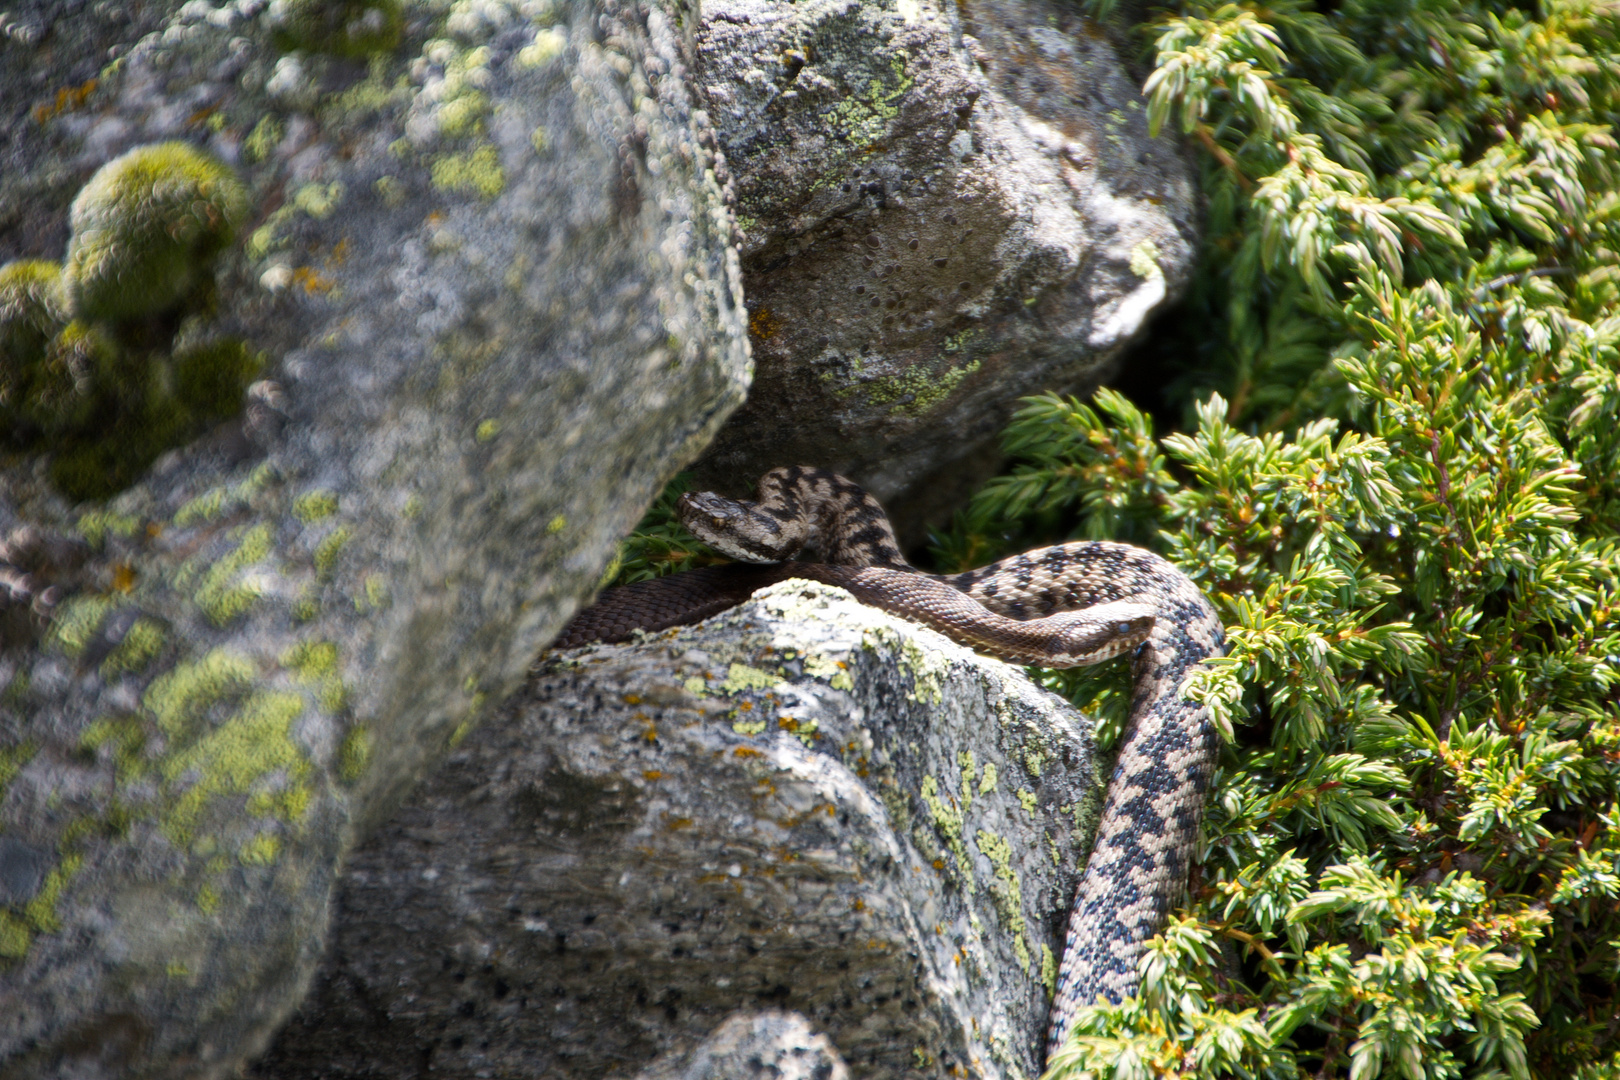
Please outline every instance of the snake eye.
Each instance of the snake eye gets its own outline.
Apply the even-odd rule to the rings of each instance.
[[[1117,632],[1122,635],[1128,635],[1131,631],[1130,623],[1122,622],[1117,625]]]

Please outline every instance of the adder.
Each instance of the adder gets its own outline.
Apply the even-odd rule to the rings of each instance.
[[[1047,1055],[1062,1045],[1078,1009],[1100,999],[1115,1003],[1135,994],[1144,942],[1158,932],[1184,883],[1216,757],[1217,739],[1207,708],[1183,696],[1184,683],[1200,662],[1224,650],[1223,628],[1213,608],[1194,583],[1167,561],[1141,548],[1109,541],[1071,542],[1026,552],[965,573],[931,576],[907,564],[882,507],[857,484],[825,470],[791,466],[764,474],[753,502],[690,492],[677,503],[677,515],[695,535],[739,564],[703,568],[609,590],[567,626],[553,647],[566,648],[694,623],[740,603],[760,587],[793,577],[842,586],[862,601],[939,630],[959,642],[1016,663],[1063,667],[1093,664],[1133,650],[1134,697],[1094,843],[1072,911],[1048,1026]],[[796,560],[808,548],[823,561]]]

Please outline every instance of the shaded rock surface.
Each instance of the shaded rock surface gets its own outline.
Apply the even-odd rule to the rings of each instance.
[[[682,1054],[737,1010],[794,1010],[828,1038],[856,1076],[1037,1076],[1055,960],[1100,793],[1089,723],[1022,673],[817,584],[786,581],[712,621],[635,643],[548,656],[502,715],[479,728],[347,864],[339,893],[332,949],[309,999],[253,1073],[261,1079],[511,1075],[591,1078],[632,1076],[662,1054]]]
[[[813,1030],[807,1020],[798,1013],[761,1012],[735,1014],[719,1026],[708,1038],[688,1052],[664,1056],[637,1075],[637,1080],[847,1080],[850,1072],[829,1041]]]
[[[1173,136],[1150,138],[1139,89],[1098,27],[1058,0],[977,0],[957,5],[918,0],[713,0],[704,4],[696,71],[734,178],[751,336],[758,374],[746,405],[731,418],[704,459],[700,479],[738,493],[769,467],[809,462],[853,476],[887,504],[904,534],[917,533],[917,520],[948,513],[996,461],[994,442],[1021,394],[1095,386],[1150,316],[1176,297],[1187,279],[1195,243],[1194,174]]]
[[[61,258],[67,201],[97,166],[134,145],[184,138],[234,165],[252,201],[247,226],[210,281],[214,302],[178,330],[180,338],[239,337],[269,356],[256,413],[156,463],[143,482],[105,504],[70,506],[53,491],[42,459],[0,454],[0,870],[0,1077],[213,1077],[233,1075],[298,1002],[322,952],[336,868],[355,839],[519,683],[535,654],[591,592],[620,537],[671,473],[695,454],[744,392],[748,364],[730,230],[702,117],[685,94],[676,16],[632,3],[470,3],[404,7],[398,47],[357,59],[282,50],[262,2],[133,5],[127,24],[77,3],[25,4],[0,17],[0,255]],[[55,545],[73,553],[67,561],[23,558]],[[119,34],[162,25],[138,43]]]

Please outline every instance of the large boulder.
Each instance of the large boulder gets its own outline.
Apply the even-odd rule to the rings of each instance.
[[[734,1011],[793,1010],[826,1037],[857,1077],[1036,1077],[1056,963],[1101,791],[1089,722],[1017,669],[855,601],[841,590],[794,580],[774,586],[713,621],[627,645],[593,647],[543,659],[525,690],[476,732],[348,862],[338,894],[332,947],[310,998],[252,1074],[264,1080],[494,1076],[629,1077],[663,1054],[663,1076]],[[686,1066],[723,1056],[713,1043]]]
[[[60,393],[61,410],[25,394],[18,427],[0,426],[0,1077],[221,1077],[234,1075],[298,1003],[323,951],[336,871],[357,838],[519,684],[536,653],[594,590],[620,536],[744,395],[748,363],[731,230],[704,121],[685,90],[681,14],[631,2],[462,2],[194,0],[184,6],[25,3],[0,16],[0,255],[51,261],[12,273],[17,318],[74,320],[21,374]],[[223,421],[195,442],[186,434],[214,413],[184,411],[200,387]]]
[[[701,482],[736,492],[772,466],[810,463],[853,476],[886,503],[906,537],[956,506],[996,462],[995,441],[1020,396],[1044,390],[1075,391],[1097,384],[1155,313],[1174,301],[1188,279],[1196,244],[1195,173],[1176,136],[1149,137],[1145,103],[1107,36],[1066,0],[976,0],[970,5],[921,0],[706,0],[698,33],[697,82],[706,98],[734,181],[756,378],[747,402],[722,430],[699,472]]]

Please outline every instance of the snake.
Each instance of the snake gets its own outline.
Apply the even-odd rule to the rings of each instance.
[[[1113,541],[1072,541],[1029,551],[957,574],[927,574],[906,562],[882,505],[855,482],[824,469],[796,466],[773,469],[760,478],[754,500],[733,499],[711,492],[686,492],[676,502],[676,515],[694,535],[736,563],[694,569],[607,590],[566,626],[552,648],[631,640],[636,634],[696,623],[745,601],[756,589],[796,577],[845,588],[860,601],[938,630],[959,643],[1015,663],[1057,667],[1086,666],[1131,653],[1133,689],[1128,719],[1105,797],[1097,832],[1071,911],[1047,1026],[1047,1057],[1064,1043],[1081,1008],[1098,1003],[1120,1004],[1138,991],[1140,960],[1184,889],[1219,748],[1208,707],[1185,696],[1186,681],[1204,660],[1224,652],[1224,626],[1197,585],[1169,561],[1144,548]],[[797,558],[811,550],[821,561]]]

